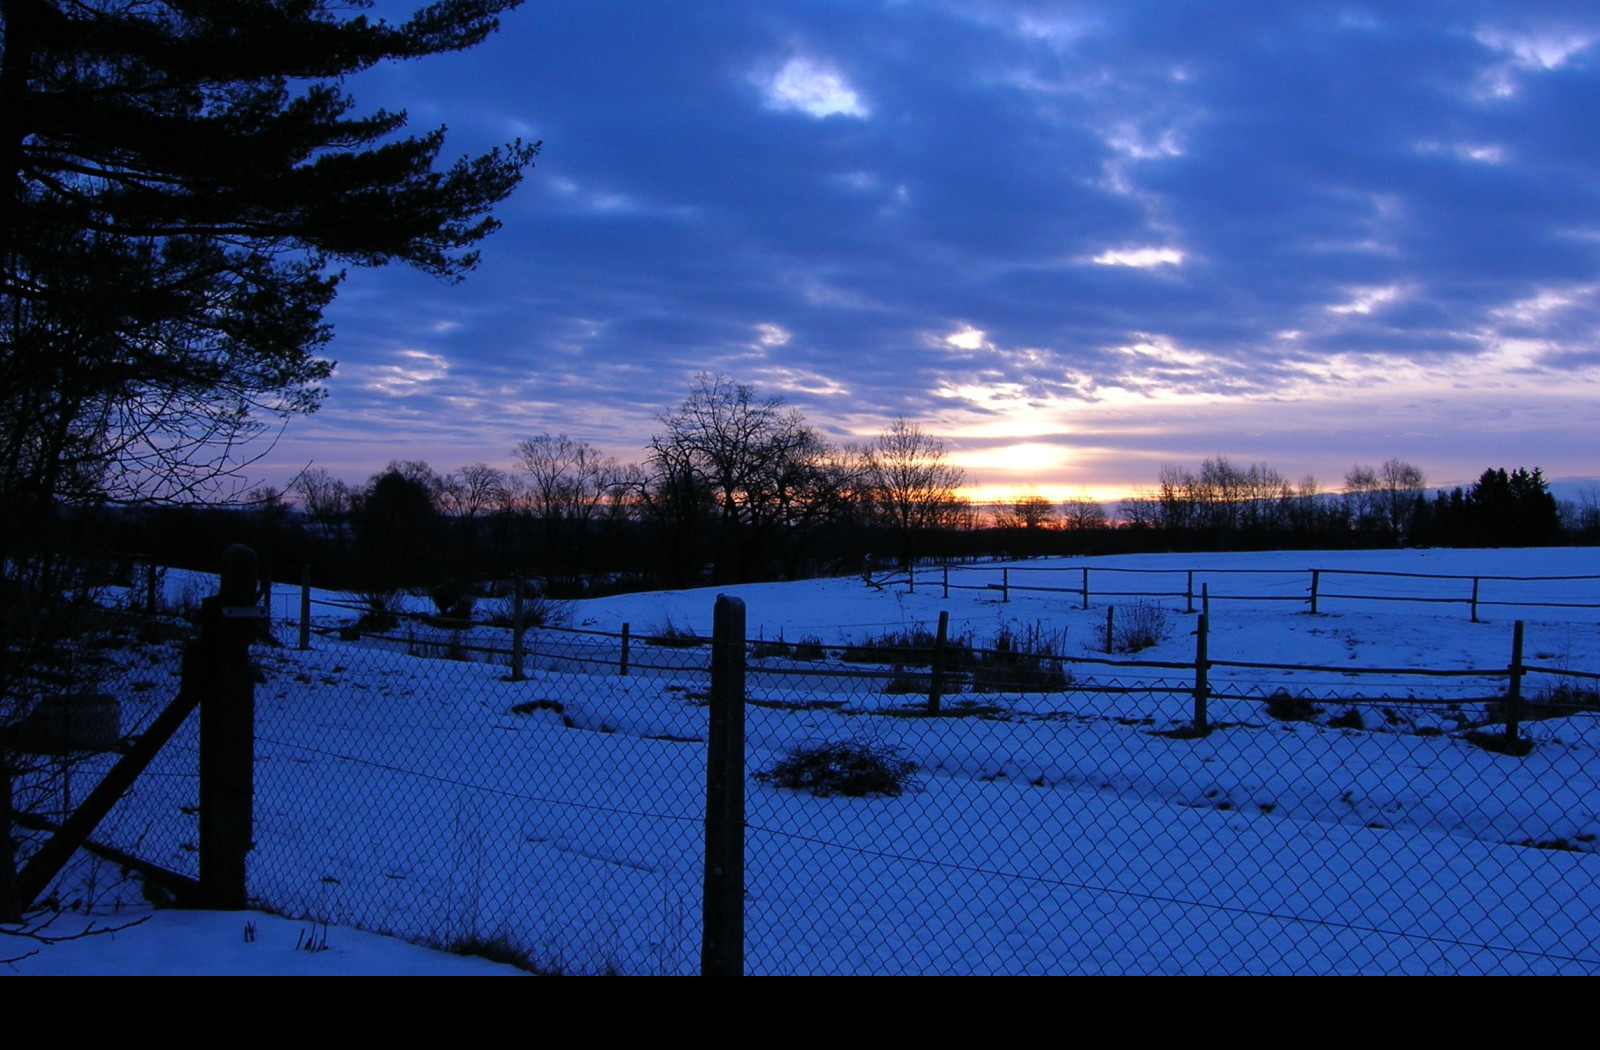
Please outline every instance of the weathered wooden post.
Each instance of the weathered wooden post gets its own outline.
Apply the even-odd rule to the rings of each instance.
[[[1089,569],[1086,567],[1082,569],[1081,593],[1082,597],[1082,603],[1081,608],[1086,611],[1089,607]]]
[[[302,570],[298,648],[302,651],[310,650],[311,626],[311,567],[309,563],[304,563]]]
[[[1209,691],[1208,686],[1208,616],[1203,613],[1197,618],[1196,643],[1194,700],[1192,728],[1194,733],[1203,735],[1209,732],[1207,711]]]
[[[1002,568],[1002,587],[1003,603],[1009,603],[1009,568]]]
[[[1202,615],[1209,617],[1210,610],[1209,607],[1209,583],[1202,583]]]
[[[630,623],[624,622],[621,626],[621,647],[619,665],[619,676],[625,677],[629,675],[630,652]]]
[[[1104,652],[1110,655],[1113,651],[1114,633],[1114,606],[1108,606],[1107,610],[1104,640]]]
[[[1479,623],[1478,612],[1479,591],[1480,577],[1474,577],[1470,602],[1472,623]]]
[[[1506,722],[1504,738],[1508,746],[1514,745],[1520,735],[1521,701],[1521,686],[1524,673],[1523,658],[1524,622],[1519,620],[1514,622],[1511,662],[1509,668],[1509,675],[1506,704]]]
[[[249,658],[249,644],[256,635],[262,615],[258,600],[255,551],[238,543],[224,550],[219,592],[210,610],[205,610],[218,639],[210,655],[214,661],[209,690],[201,697],[199,856],[201,903],[210,908],[236,910],[246,907],[246,858],[253,844],[253,769],[254,677]]]
[[[525,582],[519,573],[513,584],[513,603],[511,661],[510,677],[512,681],[519,682],[524,680],[525,595]]]
[[[949,565],[946,561],[943,566],[943,592],[942,597],[947,600],[949,596],[948,594],[949,586]]]
[[[1310,613],[1314,615],[1318,614],[1318,599],[1320,570],[1312,569],[1311,574],[1310,597]]]
[[[702,976],[743,976],[744,822],[744,718],[746,639],[746,612],[743,600],[719,594],[714,609],[707,765],[701,971]]]
[[[948,611],[942,610],[939,615],[934,647],[930,662],[931,671],[928,698],[928,712],[937,713],[941,710],[942,676],[948,625]]]
[[[1193,582],[1194,570],[1188,570],[1187,575],[1185,598],[1186,598],[1186,613],[1193,614],[1194,610],[1193,603],[1193,594],[1194,596]]]

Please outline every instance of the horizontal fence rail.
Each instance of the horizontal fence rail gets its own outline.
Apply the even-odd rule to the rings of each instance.
[[[1126,597],[1184,601],[1187,612],[1194,612],[1196,601],[1303,602],[1312,613],[1323,611],[1327,601],[1466,605],[1473,623],[1478,621],[1480,608],[1538,609],[1600,609],[1600,575],[1553,576],[1467,575],[1336,569],[1155,569],[1103,566],[1085,567],[1016,565],[995,567],[960,564],[934,568],[946,598],[951,590],[998,592],[1006,603],[1012,592],[1074,595],[1086,609],[1092,600]],[[1376,583],[1388,580],[1407,581],[1407,587],[1390,590],[1329,590],[1346,577]],[[1150,587],[1118,582],[1121,577],[1144,578],[1160,576],[1174,580],[1172,587]],[[1592,595],[1588,600],[1569,600],[1563,593],[1576,584],[1588,584]],[[1268,577],[1282,581],[1277,588],[1248,585]],[[1076,580],[1076,586],[1044,583],[1056,578]]]

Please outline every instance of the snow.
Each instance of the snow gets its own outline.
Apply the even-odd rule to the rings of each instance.
[[[750,637],[839,644],[935,621],[941,609],[981,642],[1005,627],[1064,638],[1064,655],[1100,659],[1108,600],[1123,613],[1137,588],[1183,592],[1190,569],[1210,588],[1209,657],[1217,661],[1320,665],[1325,671],[1215,666],[1209,719],[1222,727],[1199,740],[1156,735],[1191,719],[1190,671],[1072,663],[1078,681],[1117,682],[1127,691],[964,695],[945,702],[962,717],[914,718],[918,698],[888,694],[860,668],[773,657],[751,661],[746,768],[760,771],[800,743],[863,738],[898,748],[921,766],[915,788],[898,797],[820,798],[747,782],[747,972],[758,973],[1600,973],[1600,715],[1587,711],[1523,725],[1536,747],[1525,759],[1488,753],[1463,739],[1503,689],[1514,616],[1526,619],[1525,662],[1552,669],[1525,680],[1526,696],[1599,663],[1600,580],[1510,582],[1489,576],[1600,576],[1600,550],[1282,552],[1072,559],[1009,565],[1010,602],[1001,601],[999,564],[953,571],[948,599],[936,572],[876,587],[851,578],[725,588],[746,603]],[[408,646],[318,638],[314,650],[258,649],[268,682],[258,688],[257,847],[251,858],[251,893],[279,912],[434,941],[509,937],[542,965],[571,972],[687,973],[697,968],[707,682],[703,650],[647,646],[640,638],[668,624],[709,635],[715,590],[631,594],[575,604],[574,624],[599,633],[631,626],[630,675],[618,675],[619,643],[601,634],[531,633],[527,682],[506,681],[506,667],[437,659],[453,636],[418,628]],[[470,964],[334,925],[326,954],[286,948],[309,922],[257,915],[258,939],[242,941],[243,916],[158,912],[136,930],[60,944],[16,965],[21,972],[398,972]],[[105,834],[170,867],[193,869],[193,727],[187,728],[113,815]],[[1184,597],[1166,597],[1169,637],[1137,658],[1193,664],[1196,622]],[[1319,722],[1280,722],[1264,715],[1263,699],[1279,688],[1318,697]],[[124,696],[153,708],[172,692],[175,660],[133,670],[147,686]],[[1469,620],[1471,581],[1336,575],[1334,570],[1480,575],[1480,623]],[[96,904],[130,915],[126,889],[101,885]],[[506,633],[477,627],[457,641],[504,646]],[[1322,569],[1318,616],[1306,613],[1310,568]],[[1356,695],[1358,729],[1326,725]],[[292,620],[299,596],[278,591],[273,615]],[[1091,568],[1091,598],[1021,586],[1074,588]],[[1444,666],[1477,673],[1447,680],[1414,673]],[[1330,595],[1379,594],[1407,600],[1359,601]],[[318,605],[329,624],[353,614]]]

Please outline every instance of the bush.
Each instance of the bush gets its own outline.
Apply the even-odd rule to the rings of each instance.
[[[710,643],[710,639],[702,638],[694,634],[691,630],[680,628],[668,617],[663,623],[652,630],[645,640],[648,645],[673,648],[690,648]]]
[[[1158,644],[1166,638],[1170,632],[1167,610],[1158,603],[1139,598],[1129,606],[1124,606],[1113,618],[1112,636],[1114,650],[1123,653],[1133,653]]]
[[[1065,672],[1054,650],[1065,643],[1065,632],[1050,632],[1037,623],[1031,627],[1016,631],[1010,624],[1003,626],[989,649],[975,649],[970,652],[972,689],[977,692],[1044,692],[1065,690],[1071,683],[1071,676]]]
[[[807,635],[794,645],[792,655],[795,660],[804,661],[817,661],[825,658],[826,652],[823,644],[820,638],[814,635]]]
[[[524,628],[564,627],[570,624],[573,614],[573,603],[538,594],[525,593],[522,602],[522,620]],[[496,598],[490,607],[489,624],[501,628],[515,628],[517,605],[515,595],[509,595]]]
[[[869,636],[861,642],[842,647],[839,651],[839,660],[846,662],[890,665],[896,668],[930,666],[936,645],[936,634],[923,627],[919,626],[905,631],[889,631],[877,636]],[[944,669],[948,671],[969,667],[972,662],[971,642],[968,637],[957,635],[946,639],[944,651]]]
[[[1280,688],[1265,700],[1266,713],[1272,718],[1283,721],[1311,721],[1318,711],[1308,698],[1292,696],[1287,690]]]
[[[895,747],[878,741],[855,739],[796,748],[769,770],[755,773],[756,781],[780,787],[807,791],[819,797],[838,795],[857,797],[876,795],[896,797],[915,785],[914,775],[918,767]]]
[[[760,639],[750,644],[749,655],[751,659],[774,658],[787,658],[791,656],[792,651],[790,647],[783,639],[781,634],[776,641],[768,641]]]
[[[470,621],[474,605],[474,598],[468,586],[459,580],[448,580],[431,587],[428,593],[434,603],[440,617],[462,621]]]
[[[355,623],[357,630],[380,633],[394,630],[398,625],[402,602],[400,593],[396,590],[381,590],[362,593],[358,598],[365,610]]]

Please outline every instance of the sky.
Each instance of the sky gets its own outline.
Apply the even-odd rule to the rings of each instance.
[[[308,463],[359,482],[392,459],[425,459],[442,472],[479,460],[507,468],[518,439],[563,432],[632,463],[702,371],[787,399],[832,442],[864,442],[902,415],[942,439],[981,500],[1032,486],[1047,496],[1112,498],[1155,484],[1161,468],[1221,455],[1336,489],[1351,466],[1399,457],[1423,468],[1431,485],[1469,483],[1488,467],[1541,466],[1548,478],[1600,477],[1592,415],[1600,389],[1600,9],[1581,3],[1072,2],[973,0],[658,3],[621,0],[536,0],[504,16],[500,32],[473,51],[375,68],[345,83],[362,108],[406,109],[416,134],[447,124],[446,160],[519,138],[544,144],[473,274],[456,286],[400,268],[351,271],[330,316],[337,369],[320,412],[290,422],[252,472],[280,486]],[[382,0],[375,13],[402,19],[416,4]]]

